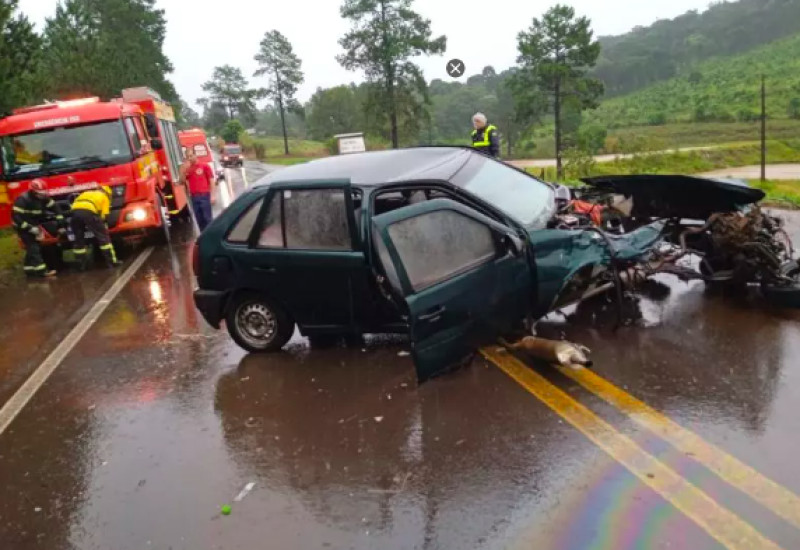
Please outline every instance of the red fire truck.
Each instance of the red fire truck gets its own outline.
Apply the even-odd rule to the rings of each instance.
[[[47,182],[50,194],[66,211],[80,192],[107,184],[114,190],[108,224],[112,235],[129,239],[138,239],[149,236],[164,238],[168,237],[169,214],[178,215],[187,207],[187,197],[184,187],[177,184],[182,156],[172,110],[156,93],[142,87],[123,91],[123,98],[104,102],[95,97],[50,103],[15,110],[12,115],[0,120],[0,154],[2,169],[0,176],[0,209],[10,204],[27,189],[31,179],[40,178]],[[48,234],[43,245],[56,244],[56,239],[46,224]]]

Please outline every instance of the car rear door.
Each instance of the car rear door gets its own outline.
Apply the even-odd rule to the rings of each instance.
[[[514,230],[499,223],[460,203],[447,199],[434,199],[395,210],[372,218],[372,239],[380,266],[392,291],[406,306],[412,344],[412,353],[418,378],[421,382],[466,362],[479,346],[495,340],[497,336],[508,331],[523,318],[534,298],[533,281],[525,244],[519,240]]]

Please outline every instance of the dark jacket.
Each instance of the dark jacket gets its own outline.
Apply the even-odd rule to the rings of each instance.
[[[490,124],[479,130],[473,130],[472,135],[472,144],[474,148],[486,154],[488,154],[494,157],[499,157],[500,153],[500,145],[497,127]]]
[[[60,223],[64,222],[64,217],[58,204],[50,197],[43,199],[36,198],[29,190],[18,197],[14,202],[12,210],[12,222],[15,228],[20,231],[32,232],[33,228],[41,225],[49,219],[48,213]]]

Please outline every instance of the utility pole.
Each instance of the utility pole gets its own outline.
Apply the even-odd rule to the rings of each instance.
[[[762,183],[766,181],[766,155],[767,151],[766,146],[766,98],[765,77],[762,73],[761,81],[761,179]]]

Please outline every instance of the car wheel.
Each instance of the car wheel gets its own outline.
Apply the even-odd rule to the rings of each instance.
[[[268,298],[255,294],[243,294],[236,298],[226,314],[226,326],[233,340],[242,348],[253,353],[278,351],[288,342],[294,331],[294,323],[283,309]]]

